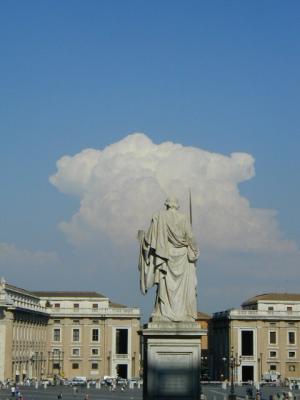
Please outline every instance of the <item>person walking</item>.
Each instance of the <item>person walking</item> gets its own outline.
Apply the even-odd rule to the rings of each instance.
[[[11,387],[11,396],[14,397],[15,397],[15,395],[16,389],[14,385]]]

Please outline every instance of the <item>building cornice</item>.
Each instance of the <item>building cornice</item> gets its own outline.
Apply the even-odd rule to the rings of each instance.
[[[300,321],[300,311],[282,311],[264,310],[266,311],[260,310],[241,310],[236,309],[232,310],[227,310],[222,312],[214,313],[213,316],[214,319],[221,319],[242,320],[289,320]]]
[[[140,310],[137,308],[108,308],[98,309],[97,312],[91,312],[91,308],[85,310],[87,311],[82,310],[79,312],[74,312],[72,307],[69,309],[61,309],[61,311],[53,310],[49,310],[49,315],[53,318],[57,319],[62,318],[68,318],[77,319],[85,317],[93,319],[100,318],[107,318],[111,317],[114,318],[118,317],[123,318],[130,318],[134,317],[139,319],[141,316]]]

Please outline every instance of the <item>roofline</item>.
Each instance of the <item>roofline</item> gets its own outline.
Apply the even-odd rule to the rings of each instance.
[[[62,298],[66,299],[75,298],[86,298],[90,299],[92,298],[96,299],[109,300],[109,298],[101,294],[102,293],[83,291],[33,291],[34,295],[40,298]]]
[[[30,297],[32,297],[38,300],[40,298],[34,292],[26,290],[27,289],[20,288],[16,286],[12,285],[8,283],[5,283],[5,290],[8,290],[20,293],[26,295]]]
[[[203,320],[208,320],[212,318],[212,315],[201,311],[197,311],[197,316],[196,320],[202,319]]]
[[[286,302],[290,303],[295,302],[299,302],[300,300],[300,294],[298,293],[278,292],[270,292],[272,293],[267,293],[259,294],[248,299],[241,304],[242,307],[256,304],[259,302]],[[285,299],[283,298],[279,299],[280,296],[284,297],[285,296],[290,296],[290,297],[294,296],[298,298],[299,299],[293,299],[289,298]],[[272,297],[274,298],[263,298],[267,296]]]

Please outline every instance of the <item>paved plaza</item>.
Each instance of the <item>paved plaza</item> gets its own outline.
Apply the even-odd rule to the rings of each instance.
[[[123,392],[120,387],[113,392],[106,388],[97,389],[93,388],[89,389],[85,388],[79,388],[78,393],[74,394],[72,387],[54,386],[46,389],[42,388],[36,389],[32,387],[21,387],[20,390],[23,396],[23,400],[57,400],[57,396],[62,392],[62,400],[85,400],[86,394],[88,394],[89,400],[110,400],[142,400],[142,389],[125,389]],[[222,389],[221,385],[215,384],[207,384],[202,387],[203,394],[207,400],[223,400],[227,398],[229,392],[229,388],[226,390]],[[261,389],[262,400],[269,400],[271,395],[278,400],[283,400],[283,393],[288,393],[289,389],[286,387],[264,386]],[[240,399],[244,399],[249,386],[236,386],[236,393]],[[12,400],[11,394],[9,389],[0,389],[0,400]],[[300,389],[291,391],[292,396],[289,398],[292,400],[300,400]],[[253,387],[253,396],[255,396],[256,391]]]
[[[41,388],[37,389],[30,387],[20,387],[20,391],[23,396],[23,400],[57,400],[60,393],[62,394],[62,400],[84,400],[87,393],[90,400],[104,399],[125,400],[142,400],[142,389],[127,389],[123,391],[119,387],[113,392],[106,388],[98,389],[94,389],[78,388],[78,393],[74,394],[72,387],[55,386],[53,387],[49,387],[46,389]],[[0,392],[0,400],[11,400],[15,398],[11,396],[10,390],[6,389],[2,389]]]

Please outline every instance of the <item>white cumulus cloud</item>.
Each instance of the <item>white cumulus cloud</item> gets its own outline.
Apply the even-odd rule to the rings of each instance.
[[[145,134],[135,133],[103,149],[86,149],[73,156],[63,156],[57,163],[57,172],[50,178],[50,182],[64,193],[78,196],[80,200],[80,207],[70,220],[59,225],[73,245],[100,245],[100,241],[104,238],[118,244],[127,244],[135,240],[138,229],[146,228],[153,213],[161,208],[166,197],[170,195],[176,195],[181,202],[181,210],[187,211],[189,190],[191,187],[193,202],[193,228],[202,248],[217,251],[293,251],[297,248],[294,242],[285,239],[279,229],[275,210],[252,208],[248,200],[239,193],[238,184],[255,177],[254,158],[248,153],[233,153],[228,156],[170,142],[155,144]]]

